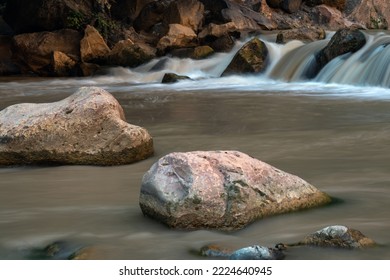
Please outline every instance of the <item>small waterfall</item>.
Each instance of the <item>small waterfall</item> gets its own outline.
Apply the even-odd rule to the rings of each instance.
[[[314,77],[313,70],[316,66],[315,55],[329,43],[331,33],[327,39],[305,44],[299,41],[292,41],[283,45],[272,43],[270,37],[259,36],[266,44],[269,51],[270,62],[265,73],[257,75],[259,79],[289,82],[300,82],[309,81],[363,86],[366,85],[390,88],[390,70],[389,66],[390,60],[390,35],[383,32],[375,34],[366,34],[367,42],[363,48],[353,54],[349,53],[338,57],[331,61]],[[124,82],[137,84],[152,83],[160,83],[165,73],[171,72],[181,75],[186,75],[195,80],[213,78],[219,78],[236,53],[245,42],[238,42],[230,53],[217,53],[207,59],[195,60],[189,58],[183,59],[172,57],[165,57],[153,60],[136,68],[131,69],[119,67],[110,70],[113,78]],[[249,75],[253,80],[253,75]]]
[[[278,79],[286,81],[296,81],[305,80],[310,74],[312,66],[314,62],[314,57],[315,53],[325,47],[329,40],[322,40],[307,44],[303,44],[292,49],[288,48],[290,50],[285,54],[278,58],[274,58],[276,61],[275,66],[268,70],[268,76],[273,79]],[[278,49],[286,47],[275,44],[269,44],[269,47]]]
[[[318,75],[315,80],[320,82],[331,83],[362,85],[390,87],[390,70],[389,66],[390,62],[390,36],[383,33],[375,35],[368,35],[366,45],[359,51],[353,54],[346,54],[336,58],[326,65]]]

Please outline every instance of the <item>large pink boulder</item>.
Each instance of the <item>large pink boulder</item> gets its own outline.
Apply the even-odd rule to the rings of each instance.
[[[152,166],[148,172],[144,175],[140,195],[140,206],[144,214],[154,218],[174,228],[192,229],[209,228],[228,230],[233,230],[242,228],[256,220],[267,216],[319,206],[330,202],[329,196],[298,177],[287,173],[238,151],[198,151],[185,153],[172,153],[162,158]]]

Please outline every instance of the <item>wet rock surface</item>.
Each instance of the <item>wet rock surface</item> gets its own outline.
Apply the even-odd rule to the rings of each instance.
[[[190,80],[190,77],[181,75],[178,75],[174,73],[167,73],[163,76],[162,83],[168,84],[166,83],[175,83],[180,81],[181,80]]]
[[[358,230],[341,225],[331,225],[306,236],[302,241],[290,244],[280,243],[277,244],[273,247],[269,247],[258,245],[249,246],[235,250],[223,245],[212,244],[203,246],[199,251],[200,256],[212,258],[236,260],[277,260],[284,259],[288,256],[288,252],[291,252],[297,248],[301,251],[308,247],[326,248],[343,249],[364,249],[371,248],[377,245],[375,241],[365,235]]]
[[[230,260],[275,260],[284,259],[285,257],[284,253],[280,250],[275,248],[270,248],[263,246],[258,245],[254,245],[248,247],[242,248],[233,252],[232,253],[229,257]]]
[[[58,164],[107,165],[127,164],[144,159],[153,154],[153,141],[146,129],[127,123],[125,119],[122,107],[112,95],[103,89],[94,87],[85,87],[79,89],[76,93],[61,101],[43,104],[18,104],[10,106],[0,112],[0,165]]]
[[[30,253],[27,256],[28,259],[39,260],[67,260],[71,259],[80,251],[85,249],[85,247],[79,244],[74,244],[74,243],[61,240],[55,241],[46,246],[42,248],[36,248],[32,249]]]
[[[236,54],[231,62],[225,70],[222,75],[223,76],[234,74],[251,73],[261,73],[266,69],[267,63],[268,54],[268,50],[264,42],[256,38],[254,38],[245,44]]]
[[[144,215],[149,216],[174,228],[197,229],[202,228],[213,228],[223,230],[236,230],[244,227],[258,219],[268,216],[319,206],[330,202],[330,197],[305,181],[296,176],[289,174],[240,152],[234,151],[197,151],[185,153],[172,153],[162,158],[152,166],[148,172],[143,177],[140,195],[140,206]]]
[[[360,30],[354,29],[340,29],[333,35],[327,46],[314,56],[317,64],[317,70],[314,72],[317,73],[329,62],[333,59],[344,54],[353,53],[361,49],[366,43],[366,39],[364,34]]]

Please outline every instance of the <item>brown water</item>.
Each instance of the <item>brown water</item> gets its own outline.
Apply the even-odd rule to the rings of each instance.
[[[0,169],[0,259],[23,259],[31,248],[48,245],[51,241],[62,240],[95,247],[93,258],[114,259],[199,259],[190,252],[210,243],[224,244],[236,248],[256,244],[271,246],[279,242],[296,242],[308,234],[329,225],[341,224],[358,229],[381,245],[376,248],[356,251],[327,249],[298,248],[287,251],[287,259],[390,259],[390,163],[389,141],[390,137],[390,91],[385,89],[330,86],[315,84],[251,84],[250,79],[245,83],[241,80],[227,86],[209,86],[217,81],[208,80],[169,86],[156,85],[134,86],[125,83],[109,84],[105,87],[118,99],[125,111],[128,122],[146,127],[154,138],[155,154],[152,158],[130,165],[114,167],[70,166],[44,167],[16,167]],[[335,198],[336,203],[326,207],[268,218],[254,223],[241,231],[230,233],[205,230],[193,231],[172,230],[142,215],[138,202],[142,176],[157,159],[172,151],[216,150],[238,150],[269,163],[285,171],[298,175]],[[77,87],[91,83],[86,80],[64,80],[16,81],[9,83],[4,80],[0,84],[0,110],[11,104],[26,102],[49,102],[62,99],[75,91]]]

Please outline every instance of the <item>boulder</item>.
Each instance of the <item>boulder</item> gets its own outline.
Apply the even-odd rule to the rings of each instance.
[[[230,255],[229,259],[232,260],[277,260],[284,259],[285,255],[284,255],[283,251],[275,248],[270,248],[263,246],[258,245],[254,245],[254,246],[245,247],[235,251]]]
[[[233,48],[235,44],[235,40],[230,35],[226,34],[209,42],[210,47],[215,51],[218,52],[230,52]]]
[[[100,63],[105,62],[110,51],[110,49],[107,45],[105,41],[98,31],[92,26],[88,25],[85,29],[84,33],[84,37],[80,40],[80,50],[81,60],[84,62]]]
[[[222,75],[224,76],[233,74],[250,73],[259,73],[265,70],[266,66],[267,66],[268,50],[264,42],[256,38],[254,38],[245,44],[236,54]]]
[[[167,73],[163,75],[162,83],[175,83],[181,80],[190,80],[190,77],[181,75],[178,75],[174,73]]]
[[[79,65],[79,72],[81,75],[82,76],[91,76],[93,75],[100,70],[100,66],[96,64],[92,63],[81,62]]]
[[[280,44],[284,44],[292,40],[298,40],[307,43],[325,39],[326,35],[326,33],[324,29],[319,27],[302,27],[302,28],[286,30],[281,31],[277,34],[276,43]]]
[[[77,62],[80,58],[80,41],[82,37],[80,33],[74,30],[66,29],[65,29],[54,32],[42,32],[21,34],[13,37],[12,51],[16,61],[25,67],[26,71],[31,71],[40,75],[52,75],[51,71],[52,67],[52,60],[53,52],[57,51],[62,52]]]
[[[201,40],[202,39],[209,37],[217,37],[217,38],[230,33],[234,32],[238,29],[235,23],[233,22],[227,22],[229,23],[221,24],[217,24],[211,23],[200,32],[198,36]]]
[[[94,87],[83,87],[67,98],[58,102],[42,104],[17,104],[0,111],[0,165],[61,164],[94,165],[112,165],[127,164],[147,158],[153,153],[153,144],[151,136],[144,128],[129,124],[125,120],[123,109],[115,98],[105,90]]]
[[[360,28],[379,29],[386,29],[389,27],[390,17],[390,2],[378,0],[369,1],[355,0],[305,0],[304,3],[310,7],[315,7],[315,9],[310,13],[314,20],[314,21],[323,25],[329,25],[328,29],[335,30],[342,27],[359,26]]]
[[[111,13],[112,17],[122,21],[132,22],[137,18],[144,7],[151,2],[161,2],[163,1],[147,0],[116,0],[111,2]]]
[[[165,1],[153,1],[149,3],[145,4],[133,24],[136,31],[149,31],[153,28],[152,27],[163,21],[164,15],[165,14],[169,4],[169,2]]]
[[[176,57],[183,58],[190,58],[198,60],[206,58],[213,54],[214,54],[214,50],[209,46],[200,46],[193,48],[189,48],[173,49],[173,50],[169,52],[169,55]]]
[[[78,76],[78,66],[77,62],[65,54],[59,51],[54,51],[52,55],[52,59],[51,66],[53,67],[52,71],[51,71],[53,75],[61,77],[72,76]]]
[[[297,12],[300,8],[302,3],[302,0],[266,0],[266,3],[271,7],[277,9],[281,9],[286,12],[289,13],[293,13]]]
[[[197,151],[184,153],[172,153],[163,157],[155,163],[143,177],[140,195],[140,206],[143,213],[173,228],[192,229],[204,228],[226,230],[235,230],[240,229],[257,220],[269,216],[319,206],[330,202],[330,197],[298,177],[287,173],[238,151]]]
[[[70,25],[79,23],[72,21],[90,18],[93,10],[93,0],[65,0],[61,1],[53,0],[11,0],[13,1],[8,1],[4,15],[5,20],[17,34],[24,33],[46,31],[51,31],[75,26]]]
[[[349,0],[302,0],[306,3],[305,4],[311,7],[314,6],[322,5],[326,5],[332,7],[334,7],[343,12],[346,6],[347,2],[351,1]],[[357,1],[361,1],[362,0],[357,0]],[[355,1],[356,3],[356,0],[354,0]]]
[[[261,13],[257,12],[253,10],[251,5],[247,5],[244,3],[238,3],[234,1],[230,0],[200,0],[204,5],[207,12],[206,14],[205,21],[206,25],[210,23],[221,24],[231,22],[233,22],[237,28],[237,31],[243,30],[246,31],[256,31],[262,29],[270,30],[276,27],[274,23],[268,18]]]
[[[197,60],[206,58],[214,54],[214,50],[209,46],[197,46],[199,47],[195,47],[193,53],[191,54],[191,58]]]
[[[172,1],[164,14],[163,19],[167,25],[172,24],[180,24],[186,26],[190,28],[196,32],[202,27],[204,19],[204,5],[197,0],[180,0],[176,1]]]
[[[194,31],[190,28],[179,24],[170,24],[168,33],[158,41],[157,49],[162,53],[164,53],[168,50],[176,48],[194,47],[198,44],[197,40],[197,36]]]
[[[335,58],[341,55],[348,53],[352,53],[357,51],[363,47],[366,43],[366,39],[364,34],[360,30],[344,28],[337,31],[333,36],[330,41],[325,48],[315,55],[315,57],[318,67],[318,72],[330,61]]]
[[[324,5],[319,5],[314,8],[310,14],[312,20],[314,24],[322,26],[329,30],[336,30],[344,28],[364,28],[364,25],[351,21],[341,12],[335,8]]]
[[[360,248],[371,247],[375,245],[375,242],[371,239],[367,237],[359,231],[342,225],[332,225],[334,226],[329,226],[322,229],[306,236],[299,244],[300,245],[315,246],[320,247],[330,247],[351,249]]]
[[[11,48],[12,38],[9,36],[4,36],[0,35],[0,75],[2,76],[7,75],[11,75],[20,74],[20,67],[13,62]]]
[[[206,27],[198,34],[198,39],[199,37],[201,43],[208,45],[216,51],[219,52],[228,52],[235,46],[235,41],[232,36],[237,32],[237,28],[234,22],[230,22],[222,24],[217,24],[211,23]]]
[[[368,28],[373,29],[388,29],[390,25],[390,1],[374,0],[370,1],[354,0],[347,0],[347,11],[348,19],[357,22],[361,23]]]
[[[122,40],[117,43],[113,48],[109,55],[109,64],[114,65],[118,65],[126,67],[135,67],[147,62],[151,60],[156,57],[156,50],[147,44],[139,42],[140,43],[135,43],[130,39]]]

